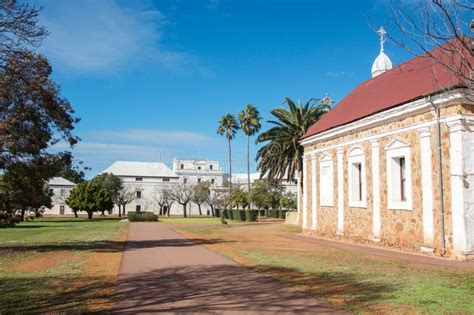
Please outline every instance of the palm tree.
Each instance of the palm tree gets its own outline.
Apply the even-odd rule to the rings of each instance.
[[[265,173],[270,181],[280,182],[285,176],[287,180],[294,181],[296,174],[298,182],[298,189],[301,189],[303,177],[302,167],[303,161],[303,148],[299,142],[302,136],[307,132],[308,128],[321,118],[324,114],[328,112],[333,101],[327,94],[323,99],[319,99],[311,98],[304,106],[299,100],[297,106],[291,99],[286,98],[284,102],[288,105],[289,109],[281,108],[274,109],[271,113],[277,120],[267,121],[274,126],[257,137],[256,143],[264,143],[266,144],[257,151],[258,170],[260,170],[262,177]]]
[[[239,130],[239,126],[234,115],[229,113],[221,117],[217,131],[220,136],[225,135],[228,142],[229,164],[230,185],[232,189],[232,161],[231,144],[231,140],[235,138],[237,130]]]
[[[248,191],[250,191],[250,168],[249,145],[249,140],[251,136],[259,132],[261,126],[260,122],[261,118],[257,109],[251,104],[247,104],[245,110],[242,110],[239,114],[240,127],[243,131],[246,136],[247,142],[247,163]]]

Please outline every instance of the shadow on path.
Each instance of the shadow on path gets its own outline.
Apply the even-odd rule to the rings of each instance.
[[[171,247],[183,247],[201,245],[207,245],[219,243],[224,243],[233,242],[220,239],[201,239],[197,238],[191,239],[185,239],[178,238],[174,239],[146,240],[113,241],[101,241],[79,242],[56,243],[33,245],[0,245],[0,252],[5,251],[26,252],[33,251],[42,252],[68,250],[69,251],[76,251],[91,250],[99,252],[112,252],[123,251],[124,244],[126,244],[128,250],[133,250],[150,248]]]

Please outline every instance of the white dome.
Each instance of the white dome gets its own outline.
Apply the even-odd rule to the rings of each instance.
[[[388,56],[385,54],[383,50],[382,50],[375,60],[372,66],[371,73],[372,73],[372,77],[375,77],[383,73],[388,70],[392,69],[392,63]]]

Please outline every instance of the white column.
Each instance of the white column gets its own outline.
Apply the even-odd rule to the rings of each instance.
[[[422,180],[423,220],[423,227],[424,243],[427,245],[432,245],[434,237],[433,201],[434,199],[433,193],[432,172],[433,172],[432,163],[431,134],[429,126],[418,130],[420,134],[420,148]]]
[[[337,230],[336,235],[344,235],[344,206],[343,175],[343,147],[338,147],[337,150],[337,180],[338,194],[337,192],[338,198],[338,211]]]
[[[447,122],[449,128],[450,144],[450,165],[451,197],[453,241],[454,250],[460,253],[464,253],[472,251],[472,232],[468,224],[473,211],[469,206],[469,194],[473,194],[468,190],[472,188],[465,187],[464,174],[464,164],[468,161],[472,161],[472,157],[463,154],[463,137],[466,130],[464,123],[464,119],[455,117],[457,119],[449,119]],[[465,189],[467,190],[466,195],[464,194]],[[468,200],[464,200],[466,196]]]
[[[380,177],[379,173],[380,167],[380,146],[378,140],[372,140],[371,143],[371,149],[372,179],[373,213],[373,235],[372,240],[378,242],[381,238],[381,224],[380,191]]]
[[[303,197],[302,195],[303,199],[302,198],[303,203],[302,208],[303,206],[302,213],[303,216],[302,221],[302,225],[303,229],[307,229],[308,227],[307,202],[308,196],[307,179],[308,177],[306,157],[303,157]]]
[[[311,158],[311,164],[312,192],[311,194],[312,198],[312,222],[311,229],[315,231],[316,231],[317,227],[317,213],[318,215],[317,206],[317,176],[316,159],[316,155],[314,154]]]

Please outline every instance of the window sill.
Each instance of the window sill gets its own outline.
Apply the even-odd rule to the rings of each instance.
[[[393,210],[401,210],[412,211],[413,209],[413,207],[411,203],[407,202],[389,202],[388,205],[388,209]]]
[[[363,201],[350,201],[349,204],[349,208],[367,208],[367,202]]]
[[[334,204],[328,204],[330,203],[326,204],[321,203],[320,206],[323,207],[334,207]]]

